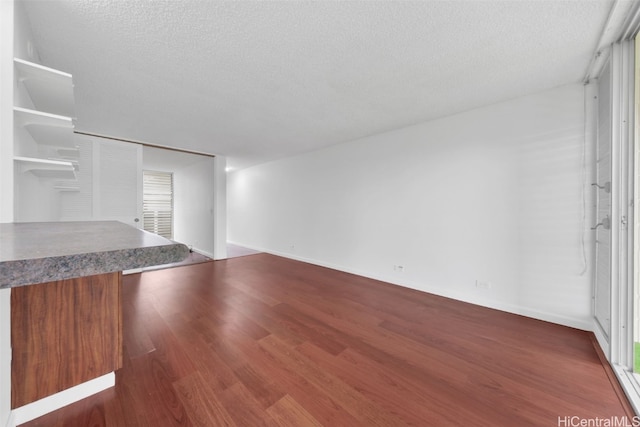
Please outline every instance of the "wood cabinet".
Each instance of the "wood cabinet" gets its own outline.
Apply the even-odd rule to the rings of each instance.
[[[13,352],[12,365],[12,408],[16,408],[119,369],[122,365],[122,314],[121,299],[122,273],[112,273],[11,288],[11,339]]]

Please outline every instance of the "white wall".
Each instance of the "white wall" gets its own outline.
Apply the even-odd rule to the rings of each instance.
[[[229,240],[242,245],[392,282],[413,288],[589,330],[591,323],[591,292],[590,271],[585,271],[581,238],[590,217],[588,211],[583,223],[584,206],[582,192],[585,179],[582,160],[585,148],[583,86],[575,84],[324,149],[238,171],[228,177],[228,220]],[[476,286],[476,281],[488,283],[491,289]],[[592,193],[587,189],[585,195],[588,207]],[[587,249],[591,241],[588,232],[584,240]],[[394,271],[394,265],[404,266],[404,272]]]
[[[213,167],[214,159],[210,157],[205,157],[199,161],[174,171],[175,201],[174,205],[175,215],[175,237],[177,241],[183,242],[199,252],[213,258],[215,237],[214,226],[214,171]]]
[[[13,142],[13,117],[14,67],[13,63],[14,51],[14,19],[14,4],[12,0],[0,2],[0,132],[0,222],[9,222],[13,221]]]
[[[174,187],[174,240],[181,242],[208,256],[213,257],[214,249],[214,159],[211,157],[145,146],[143,150],[143,169],[173,173]]]
[[[222,156],[215,156],[214,161],[214,233],[216,237],[214,245],[213,258],[218,260],[227,258],[227,183],[226,158]]]

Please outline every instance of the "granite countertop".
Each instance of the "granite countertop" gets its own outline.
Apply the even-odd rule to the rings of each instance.
[[[116,221],[91,221],[84,222],[8,223],[0,224],[0,288],[6,288],[93,275],[182,261],[190,252],[186,246]]]

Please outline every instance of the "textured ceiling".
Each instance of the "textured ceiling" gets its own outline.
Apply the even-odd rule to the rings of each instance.
[[[74,74],[78,130],[228,156],[228,164],[238,168],[350,140],[582,80],[612,6],[612,1],[403,1],[315,1],[311,2],[235,1],[44,1],[26,0],[26,7],[43,64]]]

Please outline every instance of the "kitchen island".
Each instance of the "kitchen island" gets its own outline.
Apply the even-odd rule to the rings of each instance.
[[[0,224],[0,288],[11,288],[12,408],[18,408],[115,371],[122,366],[122,271],[181,261],[188,255],[188,248],[184,245],[115,221],[92,222],[16,223]]]

